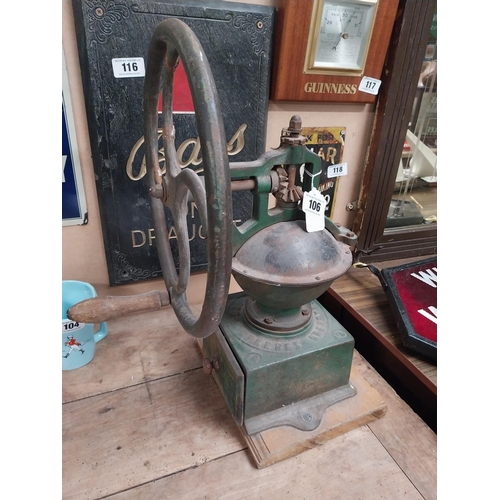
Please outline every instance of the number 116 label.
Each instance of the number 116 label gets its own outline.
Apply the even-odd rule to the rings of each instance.
[[[144,61],[142,57],[136,58],[116,58],[112,59],[113,73],[116,78],[121,78],[140,77],[145,76],[145,68]]]

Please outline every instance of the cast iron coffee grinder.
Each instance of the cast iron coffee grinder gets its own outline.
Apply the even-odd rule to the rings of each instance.
[[[107,320],[106,311],[123,314],[170,304],[185,331],[197,338],[204,356],[203,369],[213,375],[237,424],[250,436],[283,424],[308,432],[318,427],[325,411],[333,404],[356,395],[356,389],[349,383],[354,344],[353,338],[316,299],[329,288],[333,281],[347,271],[353,262],[351,248],[357,240],[353,233],[325,218],[325,229],[308,233],[301,203],[304,194],[318,187],[321,159],[306,148],[299,117],[294,115],[282,133],[280,146],[251,162],[229,163],[225,135],[216,87],[203,49],[191,29],[179,19],[168,19],[159,24],[152,37],[147,60],[144,119],[146,156],[156,241],[167,292],[158,292],[127,300],[93,299],[80,303],[68,313],[73,319],[90,322]],[[193,170],[180,168],[176,156],[172,107],[173,76],[179,57],[185,69],[193,97],[204,166],[203,181]],[[207,286],[201,314],[196,318],[185,297],[191,271],[187,222],[189,201],[196,202],[206,233],[208,252]],[[250,189],[253,196],[253,213],[250,219],[237,228],[232,221],[232,190]],[[169,243],[165,207],[170,210],[178,238],[180,269],[178,273]],[[166,172],[162,174],[159,163],[157,109],[160,91],[163,95],[163,142]],[[228,296],[231,273],[243,291]],[[295,183],[300,167],[304,169],[302,187]],[[270,192],[276,199],[276,207],[269,208]]]

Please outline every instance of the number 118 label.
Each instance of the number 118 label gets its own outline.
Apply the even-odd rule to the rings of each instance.
[[[331,178],[340,176],[347,175],[347,163],[339,163],[341,164],[336,164],[328,166],[327,171],[327,178]]]

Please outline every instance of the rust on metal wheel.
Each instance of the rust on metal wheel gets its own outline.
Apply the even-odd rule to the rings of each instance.
[[[145,152],[151,196],[150,200],[159,258],[166,287],[170,297],[170,302],[182,327],[191,335],[198,338],[208,337],[219,325],[227,301],[231,272],[232,201],[229,168],[224,127],[216,88],[206,56],[198,39],[185,23],[177,19],[167,19],[157,26],[151,39],[147,58],[144,97],[144,120]],[[172,93],[174,72],[180,57],[186,73],[193,100],[204,168],[204,184],[193,170],[188,168],[182,169],[177,161],[172,108]],[[187,303],[186,294],[190,273],[190,254],[187,221],[189,191],[197,206],[206,235],[207,247],[207,282],[204,301],[200,315],[196,318]],[[176,230],[179,252],[179,272],[177,272],[169,241],[165,207],[169,207]],[[158,149],[158,103],[161,91],[163,100],[163,129],[162,133],[166,170],[163,175],[159,164]]]

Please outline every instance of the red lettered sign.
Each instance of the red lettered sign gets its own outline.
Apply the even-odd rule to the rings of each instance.
[[[392,276],[395,286],[403,305],[416,333],[429,340],[435,342],[437,341],[437,267],[436,262],[413,267],[393,273]]]

